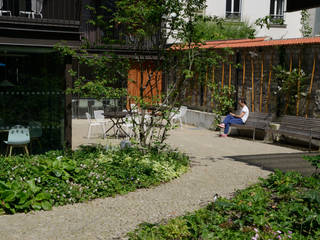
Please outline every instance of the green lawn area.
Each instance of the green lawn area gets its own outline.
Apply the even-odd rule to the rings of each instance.
[[[125,194],[140,188],[145,188],[169,181],[177,177],[186,172],[189,168],[189,158],[185,155],[172,150],[163,151],[151,150],[141,151],[136,148],[130,148],[122,150],[116,149],[107,151],[101,147],[83,147],[82,149],[73,152],[51,151],[41,155],[36,155],[29,157],[24,156],[4,157],[0,157],[0,214],[13,214],[17,212],[27,212],[33,210],[50,210],[53,206],[57,206],[87,201],[93,199],[114,196],[117,194]]]
[[[144,223],[137,229],[133,232],[129,233],[130,239],[136,240],[141,239],[167,240],[174,239],[246,239],[258,240],[263,239],[320,239],[320,178],[315,176],[313,177],[304,177],[297,173],[292,172],[285,174],[277,171],[266,179],[261,179],[259,183],[243,190],[237,191],[234,197],[230,199],[219,198],[214,202],[210,203],[207,207],[181,217],[175,218],[163,223],[155,224]]]

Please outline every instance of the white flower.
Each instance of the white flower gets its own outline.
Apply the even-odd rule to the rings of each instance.
[[[59,160],[63,158],[63,156],[59,156],[55,159]]]

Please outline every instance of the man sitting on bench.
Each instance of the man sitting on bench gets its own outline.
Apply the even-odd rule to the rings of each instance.
[[[230,124],[245,124],[249,116],[249,110],[247,106],[246,107],[246,102],[244,98],[240,98],[239,101],[240,107],[241,105],[241,113],[238,115],[235,114],[230,112],[231,113],[227,115],[222,123],[218,125],[220,128],[224,128],[224,133],[219,136],[223,137],[227,137],[227,135],[229,131]]]

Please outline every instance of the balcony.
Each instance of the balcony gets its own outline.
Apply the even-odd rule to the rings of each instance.
[[[65,24],[79,24],[80,16],[80,0],[27,0],[0,0],[0,21],[14,21],[28,23],[42,23]]]
[[[80,37],[80,22],[81,0],[0,0],[0,38],[4,39],[8,42],[12,41],[18,43],[22,38],[27,39],[50,39],[79,41]]]

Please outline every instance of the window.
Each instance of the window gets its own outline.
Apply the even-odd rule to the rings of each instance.
[[[226,18],[241,18],[241,0],[227,0],[226,3]]]
[[[284,0],[271,0],[270,5],[270,13],[271,21],[274,23],[280,23],[281,25],[281,21],[283,24],[284,12]]]

